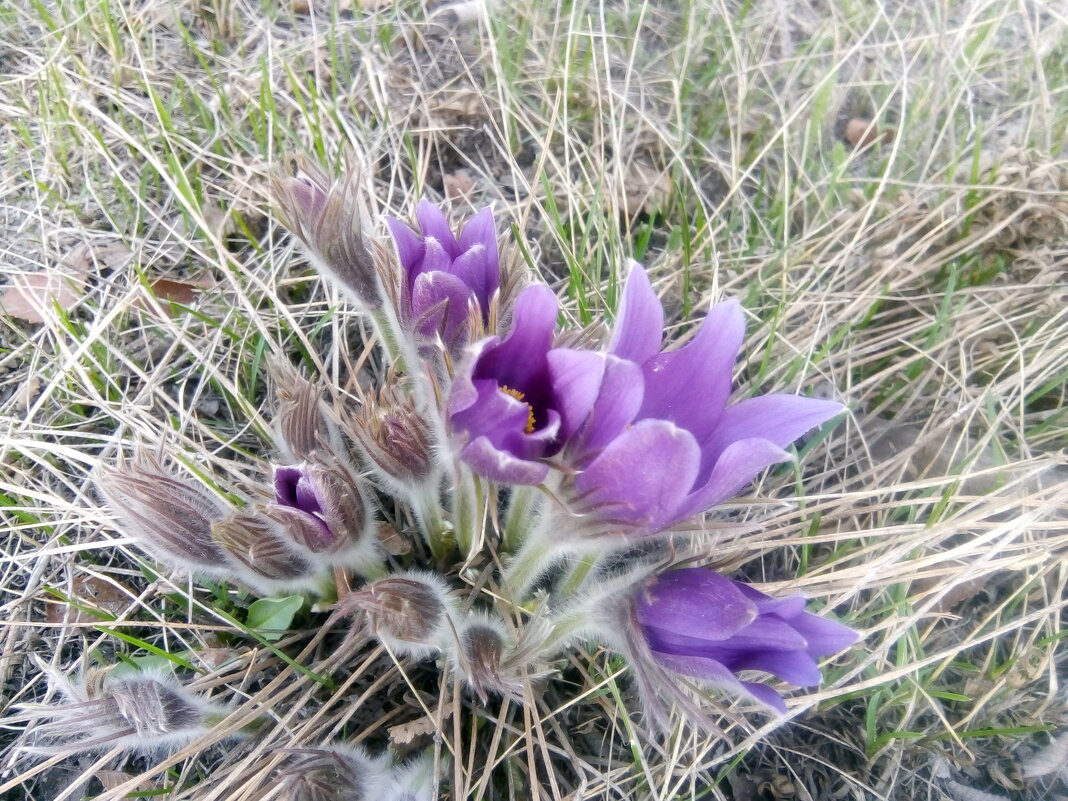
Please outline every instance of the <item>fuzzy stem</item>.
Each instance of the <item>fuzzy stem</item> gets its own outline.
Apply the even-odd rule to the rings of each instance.
[[[532,585],[559,554],[547,533],[547,527],[544,519],[529,531],[525,541],[509,562],[504,572],[504,583],[514,601],[520,602],[524,599]]]
[[[465,560],[471,557],[476,538],[476,533],[482,528],[479,512],[481,507],[480,500],[481,493],[478,479],[464,465],[457,465],[457,481],[453,491],[453,520],[457,542],[461,555]]]
[[[538,505],[539,495],[537,488],[529,486],[518,486],[513,487],[507,512],[503,535],[503,551],[508,554],[517,552],[527,539],[531,530],[537,523],[535,513]]]
[[[564,577],[558,585],[557,590],[559,597],[565,598],[576,593],[581,587],[587,577],[598,561],[599,554],[595,552],[588,552],[579,556],[577,560],[569,567]]]

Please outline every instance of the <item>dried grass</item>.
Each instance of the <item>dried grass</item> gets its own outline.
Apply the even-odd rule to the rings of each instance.
[[[194,688],[236,708],[219,731],[160,761],[4,759],[0,796],[117,799],[133,789],[166,786],[195,801],[268,799],[281,750],[337,739],[408,750],[430,747],[445,766],[453,798],[934,798],[966,791],[1037,798],[1066,786],[1016,769],[1047,742],[1042,728],[1064,726],[1062,623],[1068,547],[1065,388],[1068,372],[1064,8],[976,0],[927,10],[903,4],[735,3],[486,6],[489,16],[463,26],[410,4],[297,14],[292,6],[236,0],[129,4],[60,1],[0,9],[3,276],[54,270],[79,247],[129,257],[97,257],[82,299],[36,325],[0,317],[0,451],[5,530],[0,557],[0,671],[6,707],[47,695],[31,653],[62,670],[147,653],[113,634],[120,631],[198,664]],[[323,629],[321,614],[271,647],[233,630],[213,594],[178,576],[156,576],[97,505],[91,471],[138,441],[179,453],[222,485],[254,481],[270,446],[262,359],[297,355],[337,387],[336,404],[354,404],[374,363],[360,319],[306,272],[267,214],[266,171],[295,150],[364,167],[377,213],[407,214],[415,197],[451,195],[456,209],[496,202],[500,220],[516,224],[538,270],[568,295],[568,315],[585,324],[613,306],[626,258],[639,254],[681,324],[715,296],[738,296],[752,315],[740,388],[827,393],[848,402],[854,416],[793,469],[778,470],[705,524],[708,560],[778,590],[801,589],[865,630],[865,645],[829,669],[826,687],[790,699],[791,722],[755,726],[724,709],[722,736],[657,739],[643,729],[623,663],[605,652],[572,653],[558,682],[532,690],[523,703],[472,704],[454,677],[400,662],[358,639],[337,651],[345,626]],[[150,294],[153,280],[215,278],[187,310]],[[857,150],[840,140],[845,120],[873,119],[893,136]],[[262,715],[260,733],[235,745],[211,747]],[[126,770],[101,789],[87,780],[105,768]],[[291,663],[337,682],[326,688]]]

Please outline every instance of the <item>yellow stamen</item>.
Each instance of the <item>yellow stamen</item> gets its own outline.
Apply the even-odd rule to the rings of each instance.
[[[530,404],[526,404],[528,408],[528,418],[524,433],[529,434],[533,433],[535,429],[535,418],[534,411]],[[525,399],[524,393],[516,389],[513,389],[506,386],[501,386],[499,390],[521,402]]]

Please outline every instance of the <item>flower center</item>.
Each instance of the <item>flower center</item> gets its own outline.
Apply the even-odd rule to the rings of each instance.
[[[528,417],[524,433],[529,434],[533,433],[535,429],[535,416],[533,408],[530,404],[526,404],[528,409]],[[500,391],[520,401],[524,401],[525,396],[523,392],[501,385]]]

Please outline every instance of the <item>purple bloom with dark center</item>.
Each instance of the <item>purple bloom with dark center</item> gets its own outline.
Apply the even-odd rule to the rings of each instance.
[[[778,600],[702,567],[671,570],[650,580],[633,596],[633,616],[656,663],[672,671],[745,695],[781,712],[786,712],[781,695],[765,684],[739,680],[735,674],[749,670],[769,673],[799,687],[816,686],[822,681],[816,658],[834,654],[857,641],[859,634],[844,625],[804,611],[806,599],[800,594]]]
[[[491,304],[500,286],[500,266],[493,211],[487,207],[470,219],[456,237],[441,210],[426,200],[421,200],[415,213],[420,230],[416,232],[395,218],[386,218],[403,271],[401,311],[405,322],[423,340],[434,341],[439,337],[453,350],[466,342],[473,306],[477,320],[488,326]]]
[[[690,342],[674,350],[662,351],[664,311],[642,267],[633,265],[611,340],[605,353],[559,349],[549,356],[550,382],[563,401],[558,408],[566,419],[586,414],[571,434],[563,460],[582,471],[574,481],[580,511],[616,527],[649,533],[659,531],[730,498],[768,466],[791,458],[784,448],[807,431],[844,411],[840,403],[782,394],[760,396],[728,406],[733,368],[744,336],[744,319],[740,306],[731,300],[712,307]]]
[[[449,400],[450,421],[453,429],[468,436],[459,456],[477,473],[495,480],[517,484],[537,484],[545,478],[549,468],[542,460],[557,453],[568,432],[562,427],[561,402],[550,379],[549,357],[557,315],[557,298],[545,285],[531,285],[522,291],[516,301],[512,327],[506,338],[490,337],[471,346],[465,368],[455,377]]]

